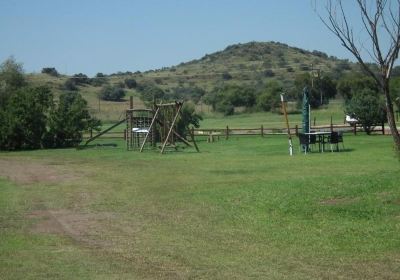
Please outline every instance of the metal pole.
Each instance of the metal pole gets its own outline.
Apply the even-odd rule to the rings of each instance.
[[[293,154],[293,148],[291,135],[290,130],[288,117],[286,108],[286,104],[284,99],[284,95],[282,92],[281,97],[282,108],[285,118],[286,124],[288,136],[289,148],[289,153],[291,157]]]

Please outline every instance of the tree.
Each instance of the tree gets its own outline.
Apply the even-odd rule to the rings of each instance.
[[[178,122],[177,123],[177,131],[180,135],[184,136],[188,134],[187,127],[188,129],[190,124],[196,128],[200,127],[200,122],[202,119],[201,115],[197,114],[195,110],[195,106],[194,104],[190,102],[185,102],[182,108],[180,117]]]
[[[337,90],[338,92],[345,100],[346,101],[350,100],[355,93],[360,92],[366,89],[368,89],[377,93],[378,94],[379,93],[379,89],[376,84],[374,80],[370,77],[365,75],[357,74],[351,74],[353,75],[348,75],[344,76],[338,81],[337,86]]]
[[[99,94],[99,96],[102,100],[111,101],[121,101],[121,100],[125,95],[125,90],[117,86],[106,85],[105,87],[104,85]]]
[[[354,30],[353,26],[350,22],[353,18],[350,19],[343,4],[343,0],[326,0],[325,10],[327,15],[324,18],[319,12],[319,17],[325,25],[340,41],[343,47],[347,49],[357,60],[363,69],[369,76],[373,78],[385,99],[386,113],[388,122],[397,152],[400,153],[400,135],[397,129],[394,114],[392,98],[390,92],[390,81],[394,64],[398,57],[400,46],[400,1],[376,0],[356,0],[360,14],[360,18],[363,28],[363,33]],[[370,65],[367,62],[368,55],[379,67],[379,73],[374,72]],[[365,42],[370,46],[366,47]]]
[[[295,79],[295,85],[297,94],[296,95],[298,106],[302,101],[302,96],[303,88],[306,87],[310,88],[310,95],[309,100],[311,108],[317,108],[324,104],[328,104],[331,98],[335,97],[336,93],[336,84],[329,76],[317,77],[312,81],[311,75],[308,73],[302,73],[304,74],[297,75]]]
[[[78,92],[65,92],[60,95],[58,105],[53,107],[51,111],[48,123],[49,129],[46,138],[46,143],[47,147],[70,147],[78,145],[82,140],[82,133],[90,128],[94,128],[100,124],[99,121],[91,117],[89,113],[87,103]]]
[[[132,78],[126,78],[124,82],[127,88],[132,89],[132,88],[136,88],[137,84],[136,80]]]
[[[369,89],[364,89],[363,91],[355,93],[350,100],[346,103],[346,113],[359,121],[363,127],[365,132],[369,135],[371,132],[372,127],[383,122],[385,118],[384,104],[377,94],[377,93]]]
[[[53,102],[53,96],[47,87],[22,87],[11,94],[6,107],[0,114],[2,116],[0,122],[0,148],[8,150],[25,149],[34,149],[44,147],[44,142],[43,141],[46,134],[47,118],[49,109]]]
[[[43,67],[41,73],[50,75],[51,76],[58,77],[59,75],[58,71],[53,67],[45,67],[44,69]]]
[[[142,83],[139,88],[138,86],[138,90],[140,91],[140,98],[145,102],[146,102],[150,104],[151,102],[156,101],[161,99],[165,96],[165,92],[160,88],[152,84],[146,84],[142,85]]]
[[[78,90],[77,85],[74,79],[70,78],[66,80],[63,86],[63,89],[69,91],[76,91]]]
[[[260,94],[257,97],[257,105],[261,110],[266,111],[273,111],[277,108],[279,108],[280,102],[280,94],[282,93],[283,89],[281,84],[276,81],[272,81],[268,83],[267,84]]]
[[[17,63],[14,58],[15,57],[10,57],[3,62],[0,66],[0,108],[4,106],[12,92],[25,85],[26,85],[23,68],[21,63]]]

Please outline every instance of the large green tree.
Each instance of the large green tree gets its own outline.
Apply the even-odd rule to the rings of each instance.
[[[357,119],[359,123],[363,126],[364,130],[367,134],[370,134],[373,126],[380,125],[385,119],[385,109],[384,102],[376,92],[369,89],[365,89],[352,95],[351,99],[346,103],[346,114],[347,114]]]
[[[76,145],[82,138],[82,132],[88,128],[95,128],[100,124],[97,120],[91,117],[88,111],[87,104],[78,92],[68,92],[61,94],[59,102],[56,104],[52,93],[49,88],[41,86],[35,87],[28,84],[25,80],[23,72],[22,64],[17,63],[12,57],[1,64],[0,69],[0,150],[34,149],[45,147],[63,147]]]
[[[82,141],[83,135],[83,131],[100,123],[90,116],[88,109],[86,100],[77,92],[65,92],[60,95],[58,104],[54,105],[50,113],[48,124],[49,128],[46,139],[46,144],[50,147],[69,147],[78,145]]]

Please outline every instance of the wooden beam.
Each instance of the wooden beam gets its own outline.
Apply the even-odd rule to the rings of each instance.
[[[178,105],[178,111],[176,113],[172,123],[170,126],[170,128],[166,138],[164,142],[161,150],[161,154],[163,154],[167,143],[170,137],[173,130],[175,124],[179,115],[180,111],[182,107],[182,103],[178,103],[175,105]]]
[[[157,108],[157,109],[154,115],[149,128],[147,133],[146,134],[145,139],[143,141],[141,148],[140,147],[140,152],[142,152],[145,144],[147,140],[149,135],[151,132],[153,126],[158,115],[160,108]]]

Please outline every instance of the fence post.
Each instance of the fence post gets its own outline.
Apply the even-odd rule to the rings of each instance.
[[[264,129],[262,124],[261,127],[261,137],[264,137]]]
[[[295,128],[295,135],[298,136],[298,126],[296,123]]]
[[[356,130],[357,125],[355,122],[353,125],[354,130],[353,128],[353,132],[355,136],[357,133],[357,128]]]
[[[330,123],[330,131],[333,132],[333,121],[332,116],[331,114]]]
[[[228,140],[229,136],[229,128],[230,127],[226,126],[226,140]]]
[[[316,117],[314,117],[314,122],[313,126],[317,125],[316,124]]]
[[[384,122],[382,122],[382,134],[385,135],[385,129]]]

